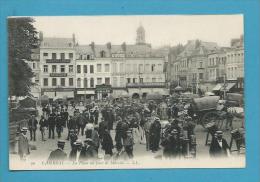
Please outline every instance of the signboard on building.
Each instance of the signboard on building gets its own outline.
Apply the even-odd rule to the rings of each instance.
[[[71,60],[69,59],[46,59],[46,63],[70,63]]]
[[[104,84],[100,85],[96,85],[96,93],[111,93],[112,91],[112,86],[111,85],[107,85]]]

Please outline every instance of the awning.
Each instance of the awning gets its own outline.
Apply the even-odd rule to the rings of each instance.
[[[223,90],[228,91],[236,85],[236,83],[226,83],[226,84],[222,86],[221,91],[225,91]]]
[[[74,92],[72,91],[63,91],[61,92],[57,91],[56,93],[56,97],[61,98],[65,98],[63,97],[70,98],[74,98]]]
[[[218,91],[222,88],[223,84],[218,84],[211,90],[214,91]]]
[[[91,95],[95,94],[95,91],[93,90],[88,90],[84,91],[77,91],[77,94],[81,95],[85,95],[86,93],[86,95],[90,94]]]

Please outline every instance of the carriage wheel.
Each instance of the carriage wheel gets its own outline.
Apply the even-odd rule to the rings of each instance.
[[[214,122],[220,130],[222,128],[223,124],[223,119],[220,118],[218,114],[219,113],[213,112],[209,112],[207,113],[202,117],[201,122],[203,127],[206,128],[205,126],[209,123]]]

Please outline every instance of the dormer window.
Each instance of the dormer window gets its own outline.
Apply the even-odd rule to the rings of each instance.
[[[90,60],[90,55],[87,55],[87,60]]]
[[[101,51],[100,54],[101,59],[102,58],[106,57],[106,52],[105,51]]]

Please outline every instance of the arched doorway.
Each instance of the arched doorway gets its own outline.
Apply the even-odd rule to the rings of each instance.
[[[139,99],[140,97],[141,96],[137,93],[135,93],[132,95],[132,99]]]

